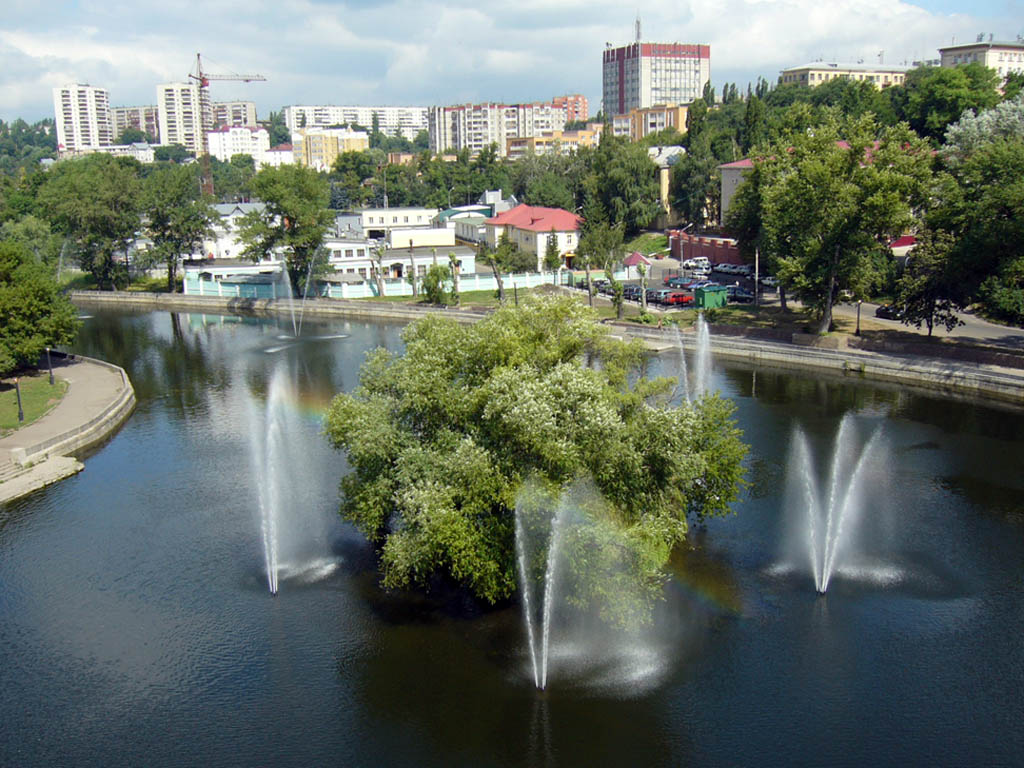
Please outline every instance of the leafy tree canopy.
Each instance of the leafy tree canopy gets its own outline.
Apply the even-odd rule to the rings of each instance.
[[[325,428],[332,445],[346,452],[352,471],[341,480],[341,513],[378,546],[384,583],[391,588],[430,584],[436,576],[452,580],[491,604],[508,598],[516,588],[513,513],[528,483],[554,490],[588,478],[604,499],[590,547],[580,547],[575,565],[595,575],[577,583],[576,604],[601,603],[602,612],[613,619],[636,613],[637,605],[607,604],[610,582],[624,571],[634,576],[646,599],[656,596],[672,547],[685,538],[688,518],[726,514],[739,489],[744,448],[731,417],[732,404],[714,397],[672,408],[664,401],[673,381],[632,376],[645,360],[641,346],[612,339],[591,311],[570,297],[532,298],[519,308],[505,307],[472,326],[429,315],[404,331],[405,352],[399,356],[381,349],[369,355],[360,372],[360,387],[333,400]]]
[[[22,367],[35,365],[45,348],[70,343],[75,335],[78,323],[76,311],[68,299],[59,292],[54,280],[45,266],[40,263],[24,244],[0,240],[0,376]]]

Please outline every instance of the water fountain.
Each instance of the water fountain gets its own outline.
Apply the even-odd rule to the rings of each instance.
[[[300,423],[300,416],[294,405],[296,398],[284,366],[278,366],[271,376],[265,406],[261,409],[251,400],[249,410],[249,439],[253,481],[258,493],[258,521],[268,590],[273,594],[277,594],[281,578],[295,578],[301,581],[318,581],[336,570],[338,560],[330,556],[327,545],[324,517],[331,513],[317,509],[305,489],[314,484],[318,470],[304,458],[308,436]]]
[[[690,395],[688,377],[688,373],[682,335],[677,324],[672,326],[675,337],[676,343],[679,353],[679,363],[677,375],[677,392],[681,390],[683,400],[690,401]]]
[[[880,426],[864,445],[858,446],[852,417],[848,414],[843,417],[835,439],[827,482],[828,496],[823,498],[816,479],[808,439],[799,427],[795,427],[788,466],[787,504],[796,512],[791,543],[808,558],[816,589],[821,595],[825,593],[834,574],[846,568],[854,573],[864,570],[856,567],[856,536],[863,517],[868,464],[879,459]]]
[[[710,333],[709,327],[704,317],[704,313],[702,312],[697,315],[696,328],[695,373],[693,390],[693,397],[698,398],[707,394],[710,386],[710,379],[712,367]]]

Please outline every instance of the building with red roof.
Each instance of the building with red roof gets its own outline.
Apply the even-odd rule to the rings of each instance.
[[[503,234],[507,233],[511,241],[523,251],[537,255],[538,272],[542,270],[542,264],[549,236],[554,232],[561,256],[574,253],[579,241],[579,230],[583,219],[579,216],[563,209],[534,206],[522,204],[484,221],[486,231],[485,238],[489,247],[496,248]]]

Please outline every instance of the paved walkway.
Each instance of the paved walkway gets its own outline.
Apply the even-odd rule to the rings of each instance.
[[[83,468],[80,463],[66,457],[54,457],[29,468],[22,467],[10,456],[13,449],[26,449],[85,426],[121,395],[124,387],[119,371],[85,360],[66,360],[54,358],[53,363],[54,375],[69,382],[69,386],[61,402],[39,420],[0,439],[0,503],[19,496],[74,473]]]

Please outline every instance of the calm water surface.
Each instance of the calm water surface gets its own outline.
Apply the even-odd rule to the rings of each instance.
[[[442,590],[428,596],[385,593],[378,587],[371,550],[337,515],[337,482],[346,464],[320,437],[320,418],[332,393],[355,386],[361,356],[378,345],[400,349],[400,326],[372,323],[305,324],[302,341],[286,340],[291,323],[195,315],[97,313],[85,322],[77,349],[124,365],[135,384],[139,407],[119,434],[90,457],[82,474],[0,509],[0,766],[96,765],[1020,765],[1024,760],[1024,458],[1022,413],[839,380],[741,367],[716,368],[713,385],[737,402],[737,417],[751,446],[748,493],[733,517],[712,521],[678,554],[653,629],[611,643],[598,664],[582,664],[567,638],[556,649],[547,692],[534,691],[518,606],[489,611]],[[881,429],[884,466],[872,468],[857,548],[885,581],[835,577],[826,597],[817,596],[809,573],[784,567],[788,514],[783,501],[788,453],[795,424],[807,434],[819,475],[826,474],[838,421],[849,412],[859,436]],[[294,387],[289,418],[305,449],[282,469],[301,481],[293,513],[294,555],[275,598],[266,589],[249,443],[273,370],[283,366]],[[675,357],[654,360],[651,371],[675,372]]]

